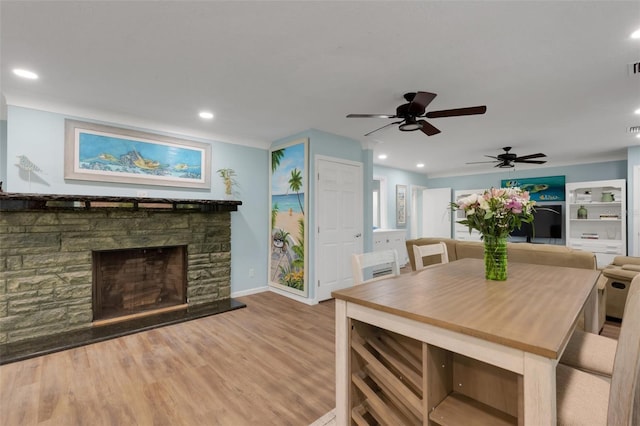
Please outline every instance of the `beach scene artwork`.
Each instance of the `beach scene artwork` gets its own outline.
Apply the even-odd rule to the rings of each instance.
[[[179,180],[185,179],[192,180],[202,180],[203,155],[200,150],[178,147],[166,144],[146,142],[130,139],[125,139],[112,136],[81,132],[79,139],[79,168],[88,171],[96,171],[129,175],[133,176],[140,175],[147,177],[160,177]]]
[[[306,294],[305,261],[305,200],[307,184],[306,153],[306,140],[271,151],[271,245],[270,268],[270,281],[289,290]]]
[[[175,186],[208,187],[208,171],[210,152],[210,147],[204,144],[138,132],[87,123],[78,123],[71,122],[73,139],[68,142],[72,155],[72,171],[76,176],[65,176],[89,180],[98,180]]]
[[[565,201],[565,176],[551,176],[549,177],[521,178],[515,179],[509,179],[501,180],[501,187],[518,187],[523,190],[529,192],[530,199],[536,201]]]

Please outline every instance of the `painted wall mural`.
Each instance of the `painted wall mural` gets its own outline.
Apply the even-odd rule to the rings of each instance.
[[[565,176],[550,176],[548,177],[522,178],[501,180],[501,187],[518,187],[530,193],[530,198],[535,201],[565,201]]]
[[[307,278],[307,249],[304,242],[308,240],[306,225],[308,174],[308,139],[301,139],[271,150],[271,177],[270,181],[271,203],[270,233],[271,237],[269,277],[271,285],[293,292],[306,297],[308,293]]]

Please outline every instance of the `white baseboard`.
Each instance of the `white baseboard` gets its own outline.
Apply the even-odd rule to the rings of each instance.
[[[247,296],[260,293],[267,291],[272,291],[278,294],[295,300],[302,303],[309,305],[315,305],[319,303],[316,300],[303,297],[297,295],[275,287],[265,286],[236,292],[232,292],[230,297],[235,298],[240,297]]]
[[[315,299],[311,299],[300,296],[297,295],[287,291],[280,289],[276,287],[269,287],[270,291],[297,301],[308,305],[314,305],[318,303]]]
[[[263,292],[268,291],[270,290],[269,286],[263,286],[265,287],[260,287],[231,293],[231,297],[233,298],[246,296]]]

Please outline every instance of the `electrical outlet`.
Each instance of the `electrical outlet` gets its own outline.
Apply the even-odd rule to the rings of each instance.
[[[249,271],[249,277],[252,278],[254,277],[255,273],[254,268],[250,268]]]

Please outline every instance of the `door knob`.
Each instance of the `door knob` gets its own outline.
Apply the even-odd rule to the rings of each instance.
[[[362,236],[362,234],[360,233],[358,233],[353,237],[358,238]]]

